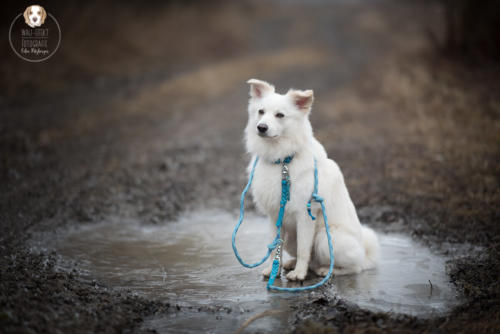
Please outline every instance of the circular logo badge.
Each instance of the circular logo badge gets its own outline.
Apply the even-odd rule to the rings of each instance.
[[[43,7],[38,5],[27,6],[24,12],[19,14],[12,22],[9,31],[9,40],[12,50],[22,59],[31,62],[40,62],[48,59],[58,50],[61,40],[61,30],[59,24],[53,15],[47,13]]]

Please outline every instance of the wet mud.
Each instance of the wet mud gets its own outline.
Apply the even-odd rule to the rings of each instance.
[[[37,236],[31,242],[34,251],[54,251],[61,256],[57,265],[66,272],[77,271],[80,278],[91,282],[95,279],[118,290],[129,291],[147,299],[170,302],[190,308],[195,311],[150,318],[141,327],[161,331],[171,330],[199,332],[230,332],[249,317],[267,311],[277,313],[248,327],[248,330],[258,330],[263,332],[286,331],[290,324],[293,306],[300,307],[301,300],[296,293],[271,293],[267,291],[259,269],[249,270],[240,266],[232,253],[230,238],[236,216],[227,212],[210,210],[185,214],[176,221],[163,226],[142,226],[136,222],[104,222],[57,233],[57,237],[44,235]],[[449,281],[445,264],[449,258],[434,253],[404,234],[379,234],[382,253],[380,267],[360,274],[334,277],[327,287],[317,290],[330,298],[340,298],[363,309],[428,318],[443,315],[462,302],[464,298]],[[239,253],[251,262],[257,261],[260,256],[258,250],[265,251],[269,233],[269,224],[265,218],[253,215],[247,218],[238,241]],[[223,305],[232,311],[215,316],[197,310],[201,307],[211,304]],[[457,257],[472,251],[476,254],[481,250],[463,246],[455,247]],[[297,286],[296,282],[289,282],[282,276],[275,284],[282,286]],[[310,273],[305,285],[313,284],[319,278]]]

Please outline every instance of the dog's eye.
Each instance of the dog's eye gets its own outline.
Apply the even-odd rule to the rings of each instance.
[[[31,12],[30,10],[29,15],[32,15],[32,11]]]
[[[40,15],[40,11],[38,11],[38,15]]]
[[[278,118],[283,118],[284,116],[284,114],[279,112],[278,114],[277,112],[275,116]]]
[[[263,115],[264,114],[264,110],[262,109],[261,109],[257,112],[261,115]]]

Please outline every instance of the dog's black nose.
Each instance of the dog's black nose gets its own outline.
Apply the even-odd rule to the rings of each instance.
[[[260,133],[264,133],[268,130],[268,126],[265,124],[259,124],[257,127],[257,128]]]

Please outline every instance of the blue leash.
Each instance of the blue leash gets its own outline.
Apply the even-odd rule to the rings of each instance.
[[[281,228],[286,204],[290,199],[290,182],[287,165],[293,158],[293,156],[288,156],[282,161],[278,159],[274,164],[282,164],[282,188],[279,215],[276,222],[277,232],[276,236],[272,243],[267,246],[268,249],[266,255],[258,262],[251,264],[247,264],[240,256],[237,250],[235,242],[237,232],[243,221],[244,213],[244,203],[245,197],[252,183],[255,170],[259,157],[256,157],[252,167],[248,182],[241,195],[240,204],[240,213],[238,222],[232,234],[232,247],[237,259],[244,267],[251,268],[257,267],[266,261],[270,256],[273,250],[277,249],[275,258],[274,258],[270,275],[267,285],[268,290],[295,292],[315,289],[329,280],[332,274],[334,265],[334,259],[333,246],[324,204],[324,199],[318,195],[318,175],[316,159],[314,161],[314,189],[311,198],[307,204],[307,211],[312,220],[316,219],[311,212],[311,201],[313,200],[320,203],[321,207],[328,241],[330,258],[330,265],[328,274],[319,282],[313,285],[309,286],[294,288],[288,288],[273,286],[274,282],[280,271],[282,254],[281,249],[283,241],[281,238]]]

